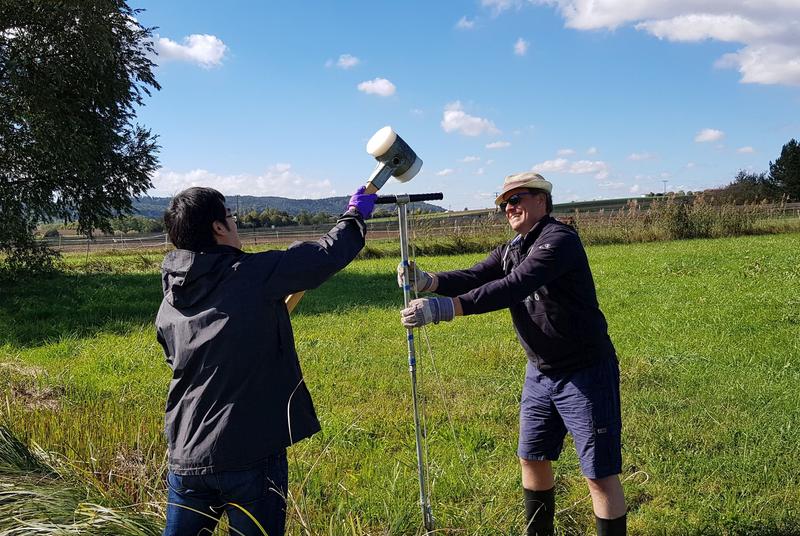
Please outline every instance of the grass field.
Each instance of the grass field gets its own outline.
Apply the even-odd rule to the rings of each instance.
[[[597,291],[621,360],[624,431],[624,484],[629,506],[630,535],[800,535],[800,233],[766,236],[589,247]],[[160,300],[159,259],[152,255],[69,257],[67,272],[43,280],[0,282],[0,378],[5,397],[0,419],[19,436],[65,456],[119,496],[158,514],[163,500],[164,443],[159,431],[169,375],[151,325]],[[419,525],[414,439],[404,333],[399,323],[400,294],[392,275],[396,259],[359,260],[319,289],[308,293],[293,318],[299,356],[325,432],[290,449],[291,508],[288,534],[415,534]],[[419,372],[427,422],[433,510],[443,534],[519,534],[522,524],[521,492],[515,456],[518,400],[526,362],[505,311],[435,325],[427,331],[431,349],[420,347]],[[593,534],[592,508],[570,443],[556,466],[559,534]],[[480,259],[482,254],[418,258],[424,270],[458,269]]]

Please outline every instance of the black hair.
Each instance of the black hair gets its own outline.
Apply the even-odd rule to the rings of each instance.
[[[212,224],[216,221],[222,222],[228,230],[227,213],[225,205],[225,197],[219,192],[211,188],[203,187],[191,187],[175,195],[164,215],[164,220],[168,235],[175,248],[197,251],[216,245]]]
[[[546,190],[534,188],[529,188],[529,191],[533,194],[537,194],[541,193],[545,194],[546,198],[546,212],[549,216],[553,209],[553,204],[552,197],[551,193],[546,191]]]

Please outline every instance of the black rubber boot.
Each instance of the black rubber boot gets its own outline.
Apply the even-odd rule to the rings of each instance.
[[[596,527],[598,536],[626,536],[626,514],[618,518],[609,520],[607,519],[602,519],[596,516]]]
[[[548,490],[536,491],[524,489],[524,499],[527,536],[552,536],[554,532],[555,499],[554,488]]]

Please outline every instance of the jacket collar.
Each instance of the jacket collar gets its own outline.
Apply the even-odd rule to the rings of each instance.
[[[522,251],[526,251],[536,240],[539,237],[545,226],[555,220],[549,215],[545,215],[538,221],[534,225],[528,233],[524,235],[518,235],[510,242],[509,246],[518,248]]]
[[[231,254],[239,254],[243,253],[241,250],[232,246],[216,244],[216,245],[206,247],[201,249],[198,253],[224,254],[226,253]]]

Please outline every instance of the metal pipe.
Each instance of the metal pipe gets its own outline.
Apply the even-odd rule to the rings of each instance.
[[[408,359],[412,390],[414,424],[415,424],[417,462],[420,492],[420,505],[423,517],[423,521],[426,531],[434,530],[434,521],[426,489],[425,467],[422,446],[422,434],[420,424],[417,390],[416,369],[416,360],[413,328],[407,328]],[[410,200],[408,195],[398,195],[396,201],[398,209],[401,255],[403,270],[403,283],[404,306],[408,307],[411,299],[410,274],[410,267],[408,253],[407,205]]]

